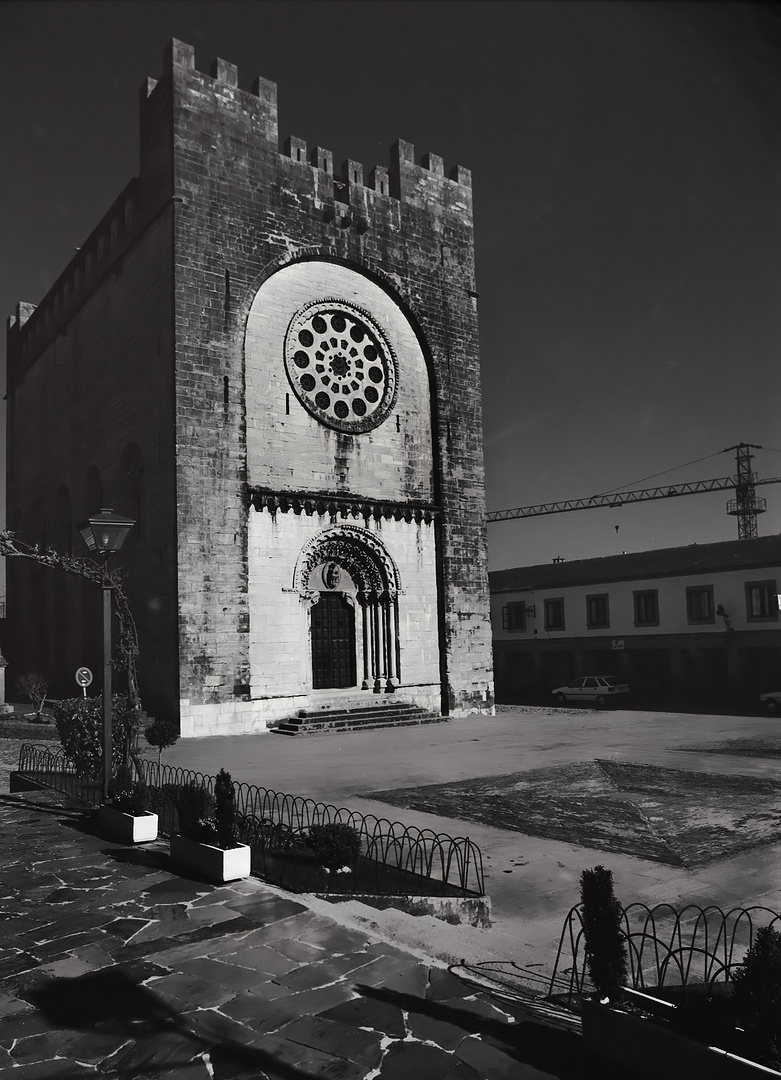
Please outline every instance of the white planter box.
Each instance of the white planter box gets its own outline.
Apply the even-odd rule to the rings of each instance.
[[[148,842],[156,839],[158,831],[158,815],[149,811],[137,816],[116,809],[110,805],[106,804],[100,806],[98,819],[100,832],[105,838],[128,844],[134,844]]]
[[[194,871],[208,880],[219,882],[233,881],[249,876],[251,871],[251,850],[248,845],[242,844],[234,848],[224,849],[190,839],[174,833],[170,838],[170,857],[177,863]]]

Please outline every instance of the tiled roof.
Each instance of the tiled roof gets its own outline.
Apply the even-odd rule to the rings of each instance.
[[[535,565],[494,571],[489,574],[490,589],[492,593],[525,589],[551,588],[667,576],[686,575],[781,565],[781,534],[750,539],[663,549],[596,558]]]

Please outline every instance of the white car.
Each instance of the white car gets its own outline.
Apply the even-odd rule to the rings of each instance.
[[[612,676],[588,676],[575,679],[567,685],[555,689],[551,692],[559,705],[570,701],[576,702],[580,701],[590,702],[600,706],[607,704],[610,700],[629,692],[629,685]]]
[[[770,713],[777,713],[781,712],[781,691],[772,691],[760,695],[759,699],[766,711]]]

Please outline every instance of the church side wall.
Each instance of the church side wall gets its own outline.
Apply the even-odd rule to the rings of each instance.
[[[139,674],[145,708],[175,716],[179,698],[176,681],[173,459],[172,419],[171,214],[169,206],[146,224],[121,217],[122,231],[108,220],[38,309],[9,335],[8,407],[8,522],[23,538],[77,554],[88,554],[75,525],[104,505],[142,519],[113,564],[126,569],[126,589],[137,623],[140,641]],[[75,695],[74,669],[86,663],[96,675],[91,692],[100,693],[101,605],[99,589],[52,570],[39,571],[20,560],[9,561],[9,620],[14,629],[7,642],[14,676],[28,670],[42,670],[53,679],[51,692],[58,696]],[[134,506],[125,472],[129,453],[144,475]],[[136,218],[143,212],[135,202]]]

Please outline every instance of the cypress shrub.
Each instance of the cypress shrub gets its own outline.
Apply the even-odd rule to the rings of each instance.
[[[781,1065],[781,933],[770,927],[763,927],[758,930],[752,947],[746,955],[743,966],[733,976],[733,997],[738,1015],[750,1041],[752,1052],[761,1064],[777,1068]]]
[[[216,777],[215,786],[217,843],[219,847],[226,849],[236,847],[239,842],[239,832],[236,817],[234,789],[231,774],[222,768]]]
[[[628,974],[625,942],[621,930],[622,909],[613,892],[612,872],[599,865],[591,870],[584,870],[581,875],[582,918],[588,971],[600,1000],[608,999],[612,1004],[622,999],[622,989]]]

